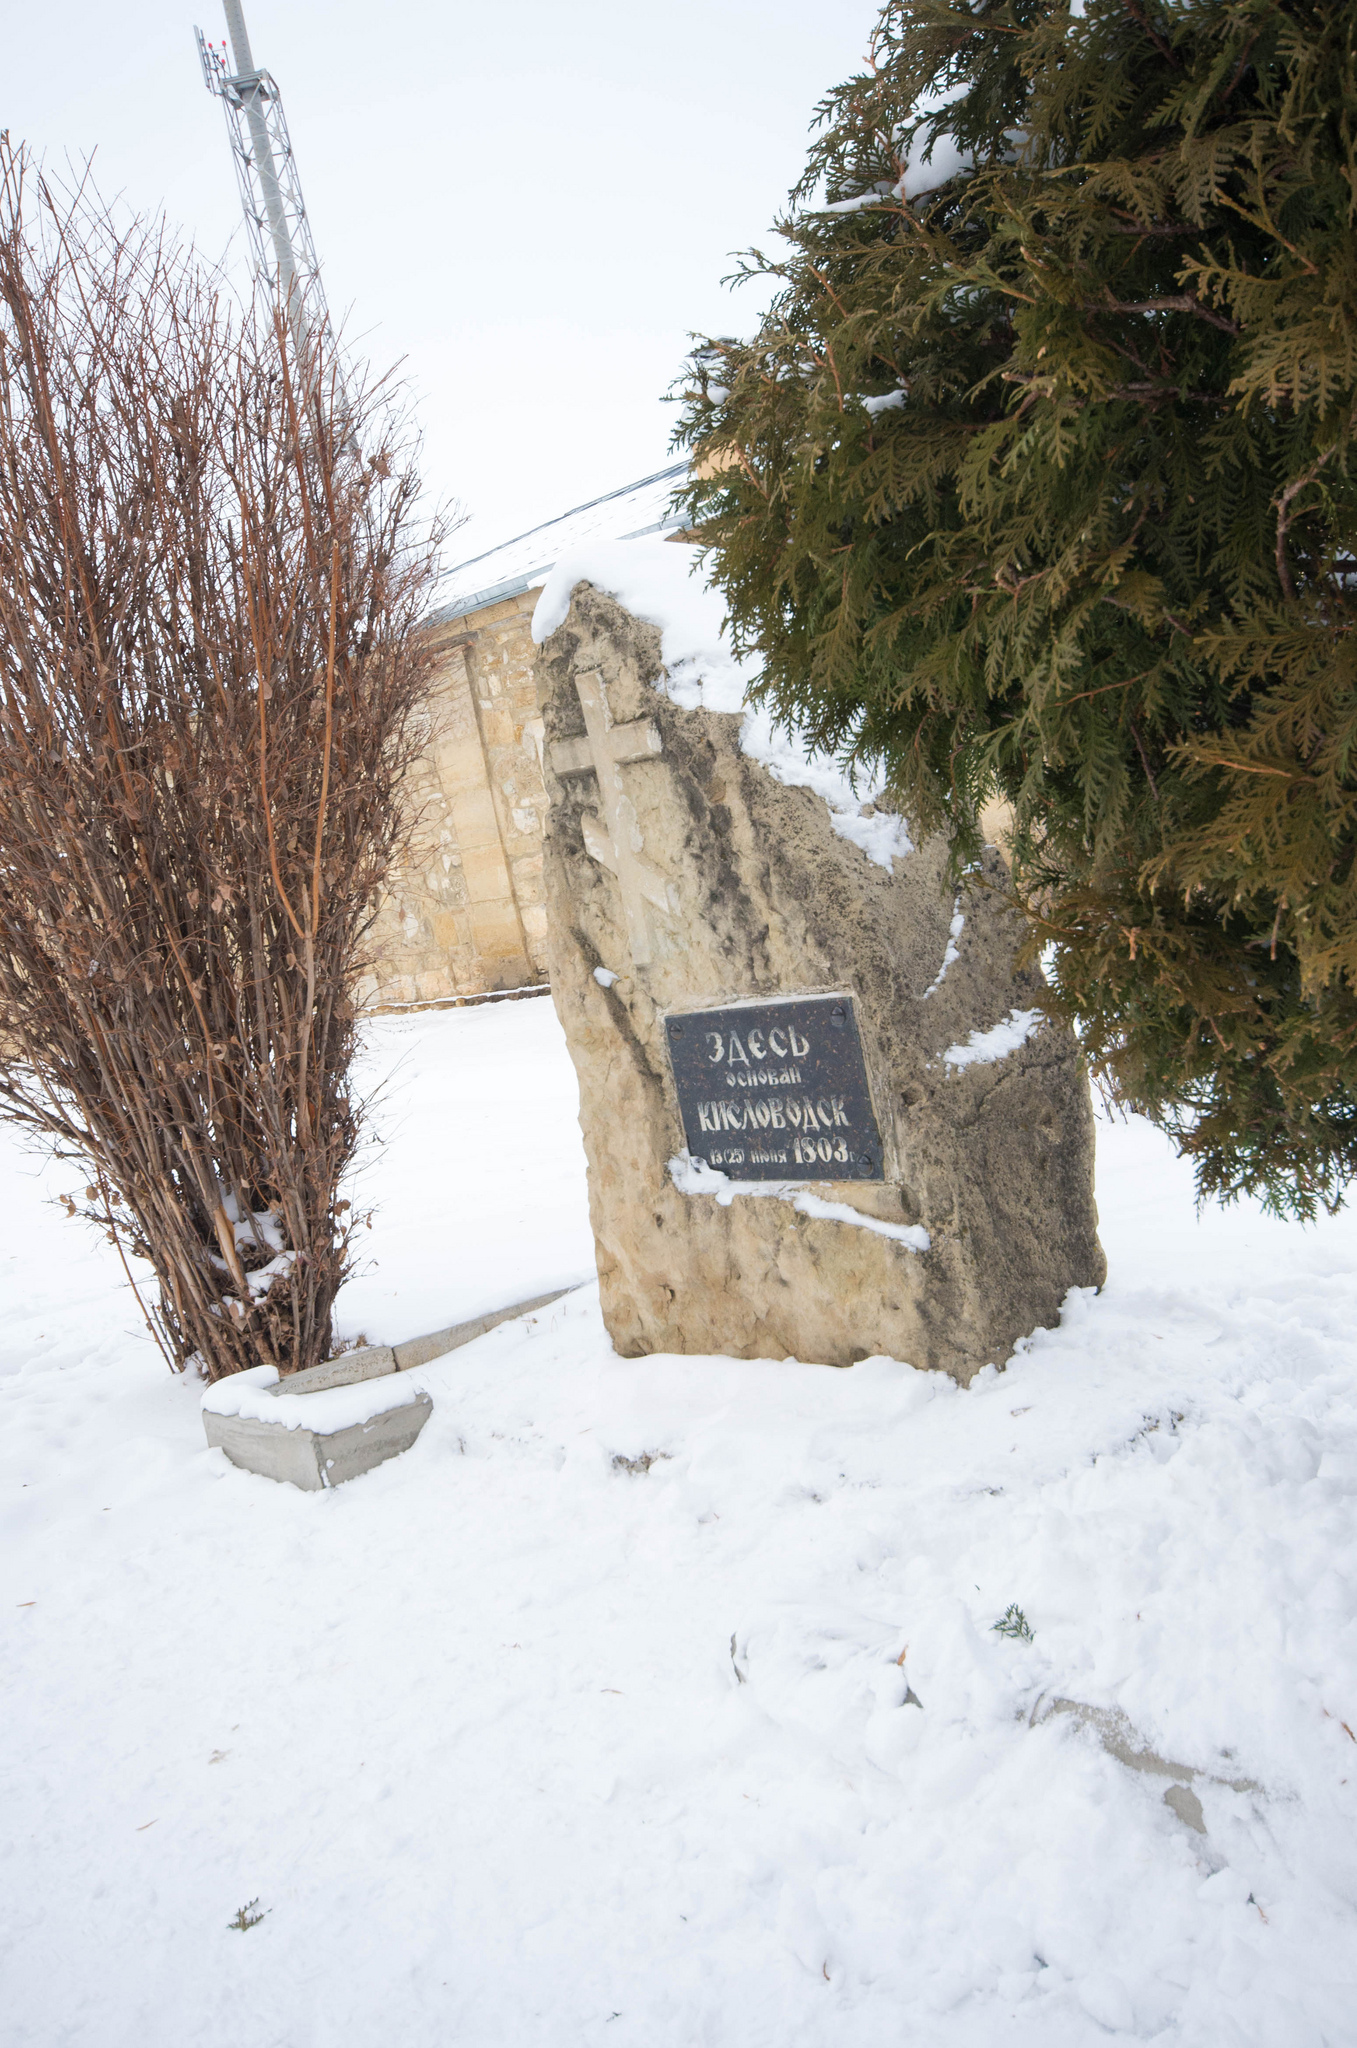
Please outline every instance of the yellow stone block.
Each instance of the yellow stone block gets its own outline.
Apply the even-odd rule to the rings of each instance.
[[[482,733],[486,747],[513,747],[516,737],[512,712],[506,709],[482,709],[481,715]]]
[[[469,900],[473,906],[498,901],[513,902],[508,872],[497,841],[493,846],[463,849],[463,868]]]
[[[445,790],[452,794],[463,787],[472,787],[484,784],[486,780],[485,761],[478,734],[473,733],[441,746],[438,751],[437,764],[438,773]]]
[[[459,946],[468,943],[468,930],[469,922],[466,916],[450,912],[435,912],[431,918],[432,934],[435,945],[445,951],[450,951]]]
[[[427,969],[415,976],[419,1000],[428,1001],[454,994],[453,978],[446,966],[441,965],[436,968]]]
[[[431,719],[426,745],[434,756],[447,744],[474,737],[474,722],[470,715],[469,694],[465,685],[461,684],[454,689],[450,688],[430,701]]]
[[[516,914],[511,904],[485,903],[472,905],[471,922],[473,942],[478,953],[487,958],[499,960],[523,954],[523,939]]]
[[[468,786],[459,787],[450,800],[453,828],[464,855],[470,850],[493,842],[498,850],[498,831],[493,798],[487,785],[482,784],[478,787]]]
[[[524,609],[524,599],[519,595],[498,600],[470,616],[474,617],[477,629],[482,630],[505,619],[511,619],[521,614]]]

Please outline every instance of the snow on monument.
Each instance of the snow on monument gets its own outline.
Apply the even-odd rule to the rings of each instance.
[[[882,1353],[966,1380],[1037,1326],[1054,1324],[1068,1288],[1101,1284],[1106,1265],[1097,1239],[1090,1095],[1071,1034],[1041,1021],[1037,972],[1014,966],[1023,935],[996,852],[958,897],[946,884],[943,842],[912,848],[901,820],[863,804],[833,767],[809,762],[742,703],[742,677],[719,642],[720,601],[689,577],[687,550],[636,541],[563,562],[545,588],[535,623],[548,797],[545,866],[552,990],[577,1072],[604,1320],[620,1354],[705,1353],[843,1363]]]

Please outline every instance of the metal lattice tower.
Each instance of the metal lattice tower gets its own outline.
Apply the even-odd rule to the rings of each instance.
[[[309,357],[313,343],[328,338],[331,332],[327,305],[279,89],[271,75],[254,64],[240,0],[223,0],[234,60],[232,71],[225,42],[217,49],[194,28],[205,84],[223,105],[256,277],[276,284],[290,323],[299,355]]]

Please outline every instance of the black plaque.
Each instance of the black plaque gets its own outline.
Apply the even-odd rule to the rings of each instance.
[[[668,1015],[665,1030],[689,1154],[737,1180],[811,1181],[884,1179],[882,1145],[872,1106],[852,995],[834,994],[745,1003]]]

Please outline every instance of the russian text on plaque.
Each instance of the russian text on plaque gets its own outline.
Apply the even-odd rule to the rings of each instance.
[[[689,1154],[737,1180],[810,1181],[884,1179],[882,1144],[872,1105],[853,997],[847,993],[778,999],[670,1014],[665,1020],[670,1059]]]

